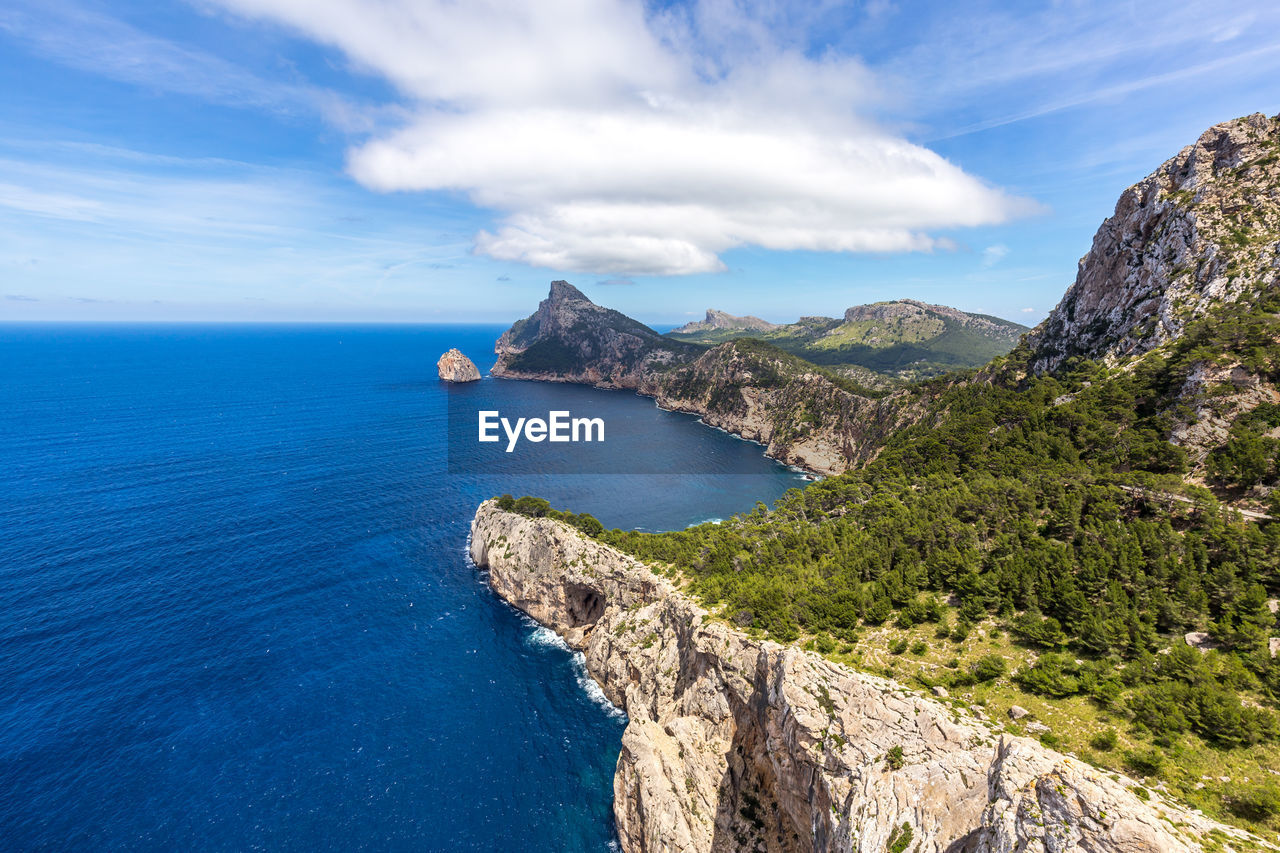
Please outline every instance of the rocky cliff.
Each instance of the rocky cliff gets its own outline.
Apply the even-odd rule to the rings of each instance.
[[[1129,368],[1136,357],[1165,357],[1179,343],[1189,324],[1202,319],[1226,319],[1229,312],[1258,304],[1280,291],[1280,118],[1255,114],[1210,127],[1198,139],[1119,197],[1114,214],[1101,225],[1072,285],[1047,319],[1028,336],[1029,366],[1035,372],[1054,371],[1075,355]],[[1262,339],[1248,355],[1225,356],[1220,339],[1190,368],[1168,412],[1171,441],[1188,451],[1193,479],[1203,480],[1209,453],[1227,441],[1233,423],[1262,404],[1280,401],[1274,369],[1268,367]]]
[[[1197,140],[1121,195],[1112,214],[1097,231],[1090,251],[1080,261],[1076,280],[1047,319],[1028,336],[1036,372],[1053,371],[1072,355],[1109,361],[1150,351],[1178,336],[1187,323],[1225,305],[1280,285],[1280,118],[1256,114],[1210,127]]]
[[[950,853],[981,851],[1173,853],[1206,849],[1201,839],[1229,848],[1248,837],[1153,795],[1146,801],[1133,794],[1134,781],[1109,775],[1027,739],[1011,737],[951,705],[917,695],[891,680],[862,674],[795,648],[751,638],[718,622],[649,567],[559,522],[504,512],[491,500],[480,507],[472,523],[471,556],[498,595],[550,628],[583,653],[589,673],[628,718],[614,780],[615,816],[624,853],[723,851],[836,851]]]
[[[705,423],[762,444],[770,457],[822,474],[838,474],[871,459],[891,433],[918,418],[925,409],[921,396],[901,390],[878,398],[784,351],[753,341],[732,341],[708,350],[693,363],[648,379],[637,390],[654,397],[664,409],[699,414]]]

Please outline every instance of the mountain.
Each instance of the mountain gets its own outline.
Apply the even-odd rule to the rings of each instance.
[[[665,338],[657,332],[617,311],[598,306],[567,281],[553,281],[547,297],[532,315],[517,322],[499,338],[494,349],[499,358],[491,372],[493,376],[583,383],[609,387],[637,388],[646,376],[675,364],[691,361],[705,350],[697,345]]]
[[[691,322],[671,331],[669,334],[677,336],[687,336],[722,331],[761,332],[776,329],[777,325],[753,316],[736,316],[714,309],[708,309],[703,321]]]
[[[920,379],[953,370],[979,366],[1012,350],[1028,327],[986,315],[972,314],[949,307],[905,299],[850,307],[841,318],[803,317],[794,324],[772,325],[753,318],[735,318],[722,312],[708,311],[707,319],[669,332],[668,337],[687,342],[717,343],[747,336],[757,337],[816,364],[837,368],[861,368],[902,380]],[[852,374],[866,383],[869,378],[863,373]],[[764,325],[747,326],[748,319]]]
[[[1101,225],[1072,285],[1047,319],[1028,336],[1022,358],[1032,373],[1052,373],[1085,359],[1130,371],[1165,363],[1167,404],[1164,411],[1170,440],[1189,454],[1191,479],[1264,499],[1277,467],[1274,429],[1280,426],[1280,416],[1272,408],[1280,399],[1280,379],[1267,355],[1278,334],[1275,302],[1280,291],[1280,118],[1256,114],[1214,126],[1119,197],[1114,214]]]
[[[1029,337],[1034,371],[1054,371],[1072,357],[1115,361],[1147,352],[1176,339],[1191,321],[1211,315],[1222,307],[1276,288],[1280,275],[1280,118],[1256,114],[1214,126],[1119,197],[1114,213],[1100,227],[1072,285],[1052,313]]]

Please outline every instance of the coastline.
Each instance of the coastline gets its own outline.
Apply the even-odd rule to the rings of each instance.
[[[765,439],[757,426],[756,437],[745,434],[742,427],[733,429],[708,421],[709,413],[690,406],[674,405],[664,405],[664,399],[658,391],[648,391],[641,388],[587,381],[560,376],[538,376],[496,373],[491,369],[484,377],[508,381],[543,382],[578,385],[606,391],[632,392],[636,396],[651,400],[658,409],[664,412],[694,416],[700,425],[725,433],[737,439],[755,444],[763,448],[763,455],[797,472],[811,477],[814,481],[843,473],[854,466],[819,466],[811,463],[803,457],[789,454],[794,448],[787,445],[775,445]]]
[[[921,696],[892,680],[861,673],[798,648],[750,637],[719,621],[645,564],[550,518],[535,519],[503,511],[487,500],[473,518],[470,555],[496,594],[582,654],[587,673],[628,719],[614,779],[614,810],[621,847],[628,853],[654,853],[661,850],[884,851],[910,833],[921,852],[1041,849],[1049,831],[1096,851],[1194,851],[1210,832],[1258,843],[1243,831],[1216,823],[1152,792],[1146,801],[1132,793],[1138,782],[1110,774],[969,715],[962,703]],[[900,749],[900,762],[884,757]]]

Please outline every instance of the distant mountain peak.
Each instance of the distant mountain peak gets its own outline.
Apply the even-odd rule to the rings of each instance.
[[[567,281],[558,280],[551,283],[548,295],[533,314],[517,322],[500,337],[495,346],[499,358],[492,371],[495,376],[526,376],[532,378],[555,378],[616,386],[628,381],[627,377],[658,364],[668,364],[683,358],[692,358],[702,351],[700,347],[666,338],[647,326],[617,311],[596,304]]]
[[[548,299],[551,303],[574,302],[583,302],[594,304],[590,299],[577,288],[568,282],[563,280],[551,281]]]
[[[690,334],[713,330],[734,330],[767,331],[778,328],[778,325],[754,316],[735,316],[723,311],[708,308],[704,320],[691,322],[674,330],[672,334]]]

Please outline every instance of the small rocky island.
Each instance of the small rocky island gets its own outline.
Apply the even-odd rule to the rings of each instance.
[[[481,375],[476,366],[469,358],[456,348],[451,348],[440,357],[437,364],[439,378],[446,381],[462,383],[481,380]]]

